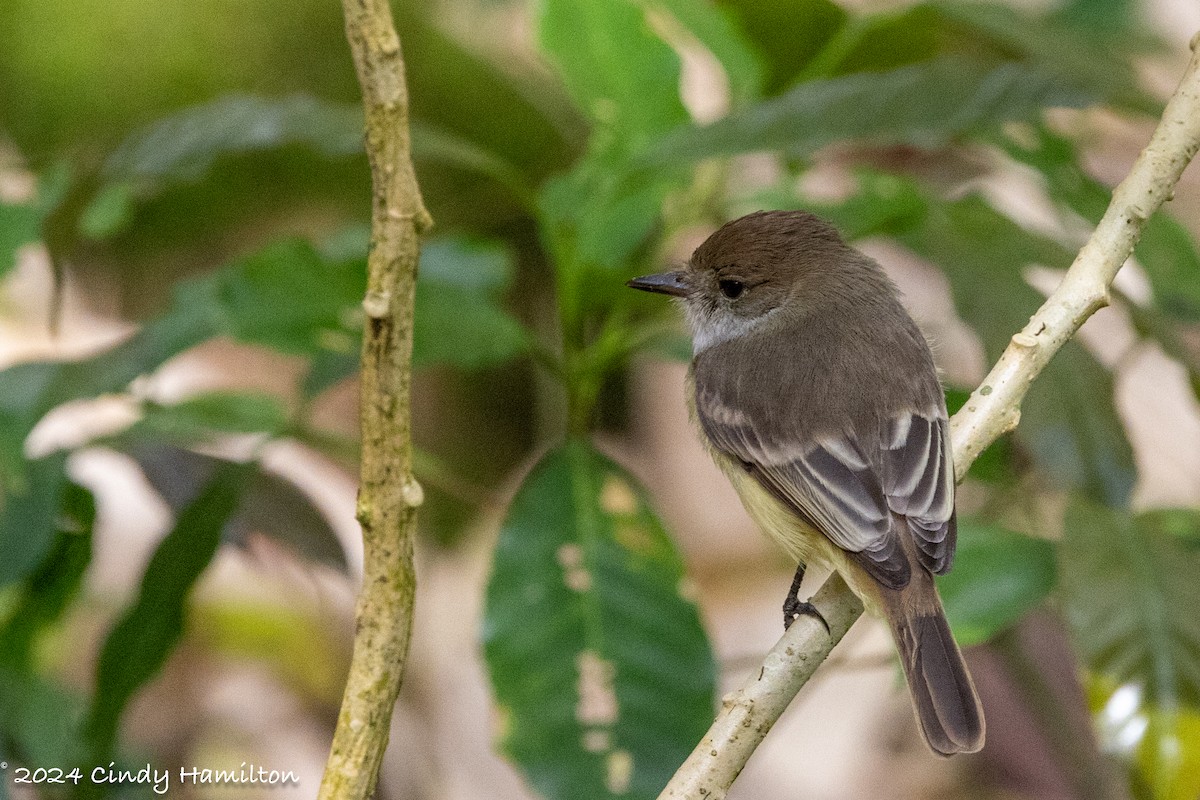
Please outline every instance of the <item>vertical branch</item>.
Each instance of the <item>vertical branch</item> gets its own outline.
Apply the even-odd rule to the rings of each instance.
[[[413,541],[422,491],[412,476],[410,392],[414,295],[420,235],[432,223],[420,196],[411,159],[407,94],[401,49],[387,0],[343,0],[346,29],[363,95],[365,114],[365,141],[372,177],[372,219],[367,291],[363,301],[365,324],[361,361],[360,418],[362,442],[360,483],[357,512],[364,540],[363,583],[356,609],[356,633],[349,673],[330,753],[318,797],[364,799],[373,793],[406,660],[412,625],[415,585]]]

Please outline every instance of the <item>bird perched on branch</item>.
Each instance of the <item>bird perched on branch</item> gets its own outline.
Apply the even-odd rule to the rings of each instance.
[[[951,633],[932,577],[951,568],[956,538],[954,469],[944,397],[927,342],[899,301],[897,289],[875,261],[845,244],[833,227],[806,211],[770,211],[751,214],[722,226],[697,249],[685,269],[631,280],[628,286],[680,298],[694,340],[689,395],[695,419],[712,456],[728,476],[755,522],[799,563],[784,609],[786,626],[800,613],[817,611],[796,596],[806,565],[814,560],[836,569],[870,612],[887,620],[898,648],[920,726],[932,750],[945,755],[979,750],[984,744],[984,718],[973,682]]]

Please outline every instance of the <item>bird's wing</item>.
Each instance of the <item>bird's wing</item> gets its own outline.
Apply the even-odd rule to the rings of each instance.
[[[899,537],[904,533],[914,536],[923,566],[938,573],[949,567],[954,545],[953,476],[944,419],[931,410],[930,417],[907,412],[890,421],[882,436],[872,436],[873,446],[865,445],[855,433],[846,431],[791,441],[771,440],[742,413],[723,404],[715,393],[703,392],[697,394],[697,416],[710,439],[722,451],[739,461],[769,492],[849,554],[880,583],[897,590],[907,584],[912,572]],[[907,519],[906,527],[895,515]]]
[[[872,576],[890,588],[901,588],[909,582],[910,567],[899,544],[876,458],[865,452],[852,434],[834,434],[813,439],[774,440],[742,413],[725,405],[714,392],[697,392],[697,417],[714,446],[738,461],[770,493],[857,560]]]
[[[918,554],[923,565],[935,574],[944,574],[951,567],[956,541],[955,484],[953,459],[948,422],[942,408],[931,409],[925,414],[905,414],[890,420],[883,444],[883,488],[889,508],[906,519],[909,531],[918,545]]]

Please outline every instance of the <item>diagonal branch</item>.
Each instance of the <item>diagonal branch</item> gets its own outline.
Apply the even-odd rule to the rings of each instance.
[[[1110,284],[1132,251],[1146,221],[1171,195],[1180,175],[1200,147],[1200,33],[1192,41],[1193,56],[1150,141],[1113,195],[1106,213],[1058,286],[1021,332],[1016,333],[994,368],[951,422],[956,474],[963,477],[977,456],[998,437],[1018,425],[1021,403],[1030,385],[1052,357],[1093,312],[1108,304]],[[811,675],[862,612],[862,605],[835,573],[811,599],[830,626],[829,633],[811,614],[800,617],[768,654],[759,672],[738,690],[727,696],[712,727],[660,795],[660,799],[721,800],[760,742]]]
[[[372,220],[361,366],[360,419],[362,441],[360,486],[357,509],[364,545],[363,582],[356,609],[356,632],[349,676],[318,798],[360,800],[373,794],[405,665],[412,626],[415,585],[413,542],[422,489],[412,476],[410,397],[413,307],[420,234],[432,224],[419,193],[410,153],[408,102],[403,59],[388,0],[343,0],[346,29],[363,95],[365,114],[365,142],[372,175]]]

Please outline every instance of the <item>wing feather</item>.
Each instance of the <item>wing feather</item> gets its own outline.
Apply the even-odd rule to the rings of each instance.
[[[919,546],[919,557],[923,565],[935,574],[942,574],[951,567],[956,539],[956,521],[954,505],[955,486],[952,454],[948,423],[941,408],[932,410],[928,415],[913,414],[904,419],[892,421],[883,463],[886,491],[889,508],[906,518],[909,531]]]
[[[857,560],[874,577],[889,588],[902,588],[910,580],[910,567],[900,540],[902,530],[914,538],[918,558],[926,569],[939,574],[949,569],[955,545],[954,480],[947,421],[941,408],[929,409],[923,413],[904,413],[888,421],[882,431],[861,436],[848,431],[820,436],[810,441],[773,441],[743,413],[726,406],[714,392],[697,392],[697,416],[712,442],[722,451],[741,462],[766,490]]]
[[[910,568],[894,531],[896,525],[880,480],[879,459],[864,449],[852,434],[827,435],[810,442],[778,442],[765,439],[751,421],[727,408],[712,392],[697,395],[697,416],[712,442],[725,453],[740,461],[764,488],[853,557],[880,582],[892,588],[902,588],[910,579]]]

